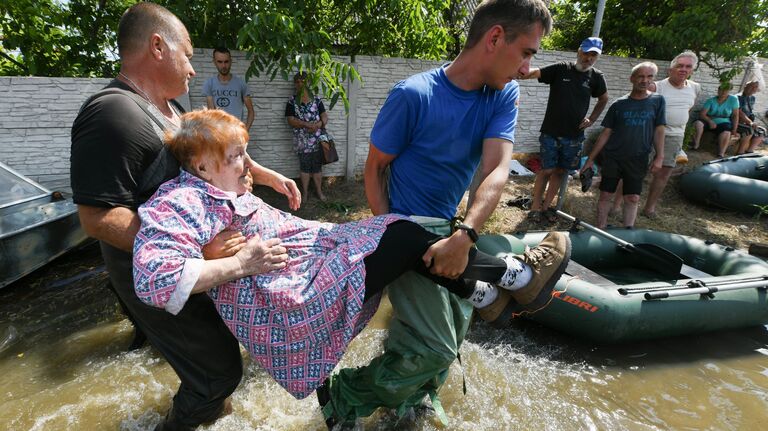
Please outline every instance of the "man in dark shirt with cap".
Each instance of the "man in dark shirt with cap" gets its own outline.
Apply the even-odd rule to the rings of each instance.
[[[582,145],[585,138],[584,130],[597,121],[608,102],[607,85],[602,73],[593,67],[602,51],[603,43],[599,37],[589,37],[582,42],[577,52],[577,60],[573,62],[560,62],[538,69],[533,69],[521,79],[537,78],[539,82],[550,85],[550,91],[546,112],[540,131],[540,155],[543,168],[536,174],[531,210],[528,217],[531,222],[540,223],[545,216],[548,222],[556,222],[556,214],[548,210],[563,177],[569,171],[578,169]],[[598,98],[590,116],[586,116],[592,98]]]

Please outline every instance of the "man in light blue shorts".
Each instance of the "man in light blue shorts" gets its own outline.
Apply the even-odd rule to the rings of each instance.
[[[558,219],[555,213],[549,209],[563,176],[569,171],[578,169],[585,129],[596,122],[609,100],[606,83],[603,73],[593,67],[602,52],[603,42],[599,37],[589,37],[582,42],[577,52],[576,62],[561,62],[549,65],[539,69],[533,68],[522,79],[538,78],[538,82],[550,85],[550,91],[546,112],[540,131],[540,155],[543,168],[536,174],[531,207],[528,217],[529,221],[539,224],[544,217],[550,224]],[[590,115],[586,116],[592,97],[598,99]]]

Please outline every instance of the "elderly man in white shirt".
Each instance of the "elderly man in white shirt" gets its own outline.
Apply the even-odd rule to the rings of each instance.
[[[671,62],[667,79],[656,82],[656,93],[662,95],[666,102],[666,117],[664,155],[664,159],[661,170],[654,173],[642,214],[649,218],[656,218],[656,205],[671,175],[673,169],[676,165],[676,157],[682,148],[686,126],[688,122],[690,111],[695,104],[701,92],[701,88],[699,84],[689,79],[698,62],[696,54],[691,51],[684,51],[676,56]]]

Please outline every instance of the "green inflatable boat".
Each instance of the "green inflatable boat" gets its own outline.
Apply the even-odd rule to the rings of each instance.
[[[568,232],[572,245],[572,258],[566,271],[557,284],[550,305],[529,317],[533,320],[559,331],[599,342],[612,343],[674,336],[733,328],[754,326],[768,323],[768,262],[732,248],[681,235],[647,230],[610,229],[605,232],[612,240],[589,231]],[[547,232],[534,232],[515,235],[491,235],[481,237],[477,248],[492,254],[521,253],[525,247],[537,245]],[[672,261],[678,256],[679,275],[672,277],[662,275],[658,267],[668,266],[664,260],[655,261],[644,253],[655,253],[659,249],[670,254],[671,258],[660,257]],[[629,243],[628,248],[617,244],[616,239]]]
[[[689,199],[696,202],[750,214],[754,214],[759,210],[758,206],[768,206],[768,156],[756,154],[746,154],[708,162],[681,177],[680,182],[680,188],[683,194]]]

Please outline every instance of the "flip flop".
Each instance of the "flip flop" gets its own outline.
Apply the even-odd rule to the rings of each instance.
[[[549,224],[553,224],[558,222],[559,218],[556,213],[556,209],[554,208],[548,208],[547,210],[543,212],[543,216]]]
[[[594,173],[593,169],[588,169],[580,174],[581,188],[582,192],[587,192],[592,184]]]
[[[522,196],[518,196],[514,199],[511,199],[506,202],[506,205],[516,207],[523,209],[529,209],[532,203],[532,199],[530,197]]]
[[[531,223],[540,224],[542,221],[542,211],[532,210],[527,214],[526,219]]]

